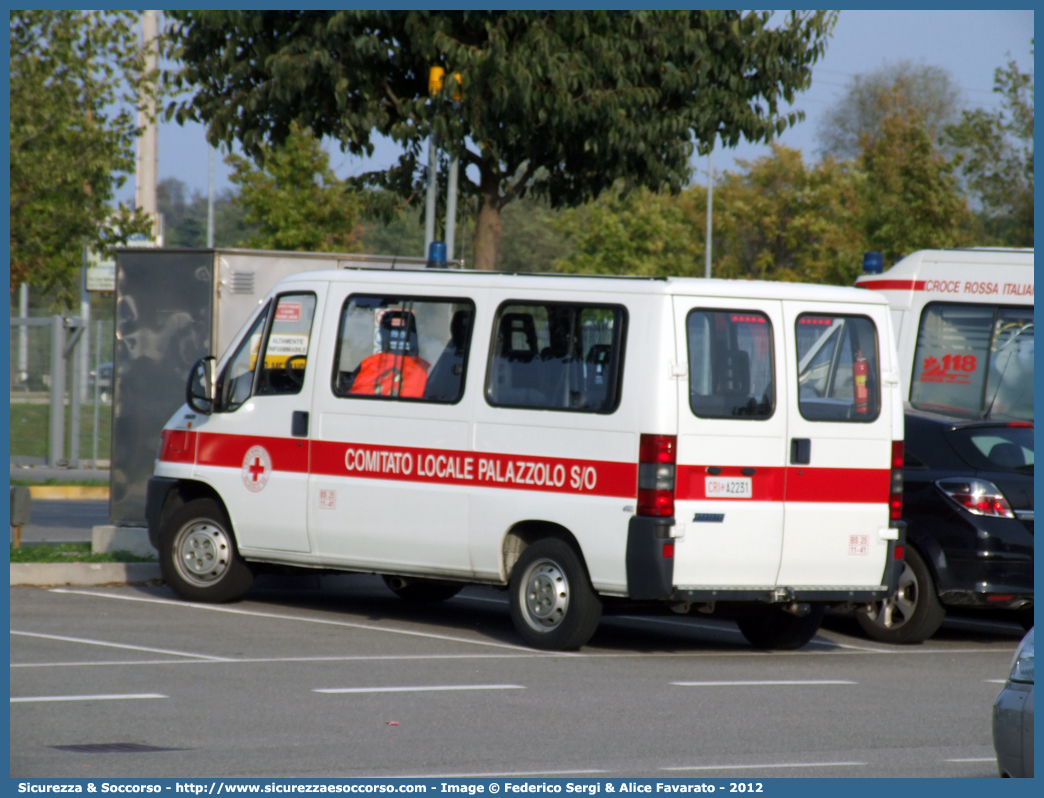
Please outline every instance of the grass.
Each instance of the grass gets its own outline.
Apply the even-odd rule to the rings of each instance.
[[[10,455],[28,457],[47,457],[49,442],[49,426],[50,404],[11,403],[10,408]],[[93,453],[94,404],[84,403],[81,407],[80,458],[91,458]],[[98,453],[100,459],[108,459],[110,451],[112,405],[102,403],[99,407]],[[65,434],[67,447],[69,431],[70,408],[66,406]]]
[[[24,545],[16,549],[12,544],[10,550],[10,563],[62,563],[71,562],[94,563],[123,563],[156,562],[155,556],[139,556],[123,550],[101,553],[92,553],[90,543],[62,543],[58,544]]]

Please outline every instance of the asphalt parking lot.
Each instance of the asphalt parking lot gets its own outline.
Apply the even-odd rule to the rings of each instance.
[[[694,616],[606,617],[591,643],[578,653],[548,654],[521,647],[509,620],[504,592],[475,586],[442,605],[414,605],[395,598],[375,576],[267,577],[241,603],[219,606],[185,604],[164,587],[11,588],[11,775],[17,777],[100,776],[409,776],[531,774],[684,777],[995,777],[989,712],[1022,632],[1017,626],[950,620],[936,638],[920,646],[896,648],[861,638],[853,621],[835,617],[801,652],[765,653],[750,649],[732,623]]]

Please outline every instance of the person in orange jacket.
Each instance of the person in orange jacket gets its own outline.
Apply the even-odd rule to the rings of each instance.
[[[411,311],[389,310],[382,315],[378,329],[378,337],[381,347],[380,351],[364,359],[350,389],[351,395],[368,395],[413,398],[423,398],[430,364],[418,356],[419,346],[415,317]]]

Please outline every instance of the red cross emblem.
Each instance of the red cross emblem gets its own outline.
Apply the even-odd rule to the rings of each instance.
[[[245,487],[252,492],[258,492],[264,489],[271,474],[272,468],[271,456],[263,446],[252,446],[245,454],[242,465],[242,479]]]

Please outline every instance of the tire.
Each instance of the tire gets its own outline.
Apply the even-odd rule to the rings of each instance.
[[[798,616],[786,611],[778,605],[767,605],[737,617],[737,623],[741,632],[751,645],[757,648],[771,650],[794,650],[806,645],[818,633],[825,611],[825,604],[812,603],[810,612],[804,616]]]
[[[1030,608],[1017,611],[1016,616],[1017,623],[1020,623],[1024,630],[1028,632],[1034,625],[1034,611],[1032,607]]]
[[[160,536],[160,563],[163,577],[179,596],[187,600],[211,603],[222,603],[237,600],[252,586],[254,575],[238,554],[230,524],[222,507],[213,499],[197,499],[187,503],[172,514],[162,525]]]
[[[402,599],[415,602],[440,602],[448,600],[458,594],[464,587],[464,583],[425,579],[406,579],[394,576],[383,575],[384,582],[392,592]]]
[[[870,612],[864,609],[856,612],[857,621],[867,635],[877,641],[896,644],[911,644],[920,643],[930,638],[939,629],[945,616],[945,610],[938,598],[934,581],[921,555],[908,544],[905,549],[903,570],[900,576],[897,592],[888,598],[872,603]]]
[[[589,641],[598,626],[602,611],[601,601],[593,589],[581,560],[571,547],[562,540],[547,537],[527,547],[512,570],[509,588],[511,618],[518,633],[529,646],[546,650],[571,650],[579,648]]]

